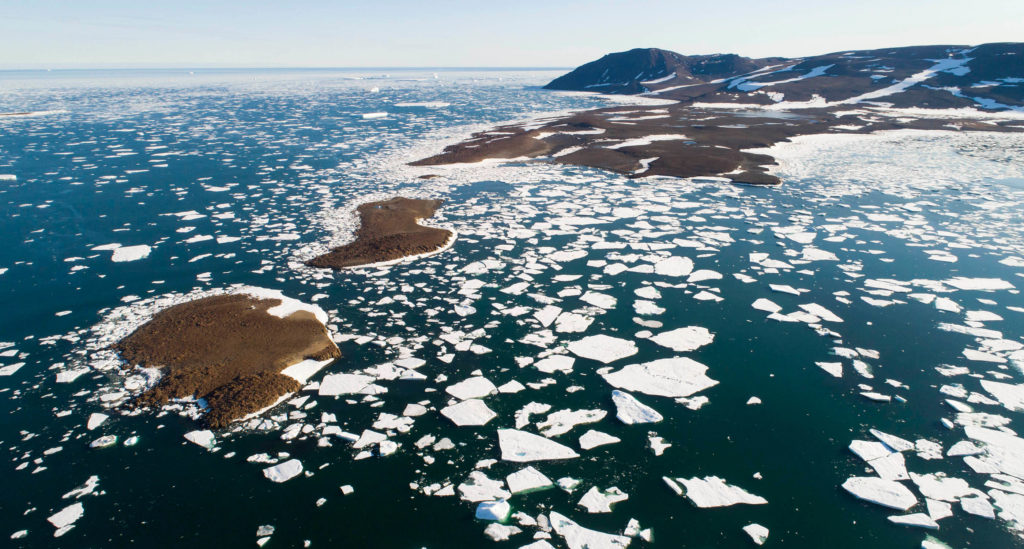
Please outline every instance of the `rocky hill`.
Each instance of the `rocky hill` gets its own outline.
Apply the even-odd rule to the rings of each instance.
[[[839,52],[803,58],[771,58],[753,59],[730,54],[688,56],[657,48],[637,49],[608,55],[580,67],[548,84],[547,89],[585,91],[615,94],[640,94],[692,103],[740,103],[762,105],[780,104],[784,107],[827,106],[834,103],[882,103],[895,107],[947,108],[976,107],[993,110],[1024,106],[1024,43],[992,43],[976,46],[936,45]]]

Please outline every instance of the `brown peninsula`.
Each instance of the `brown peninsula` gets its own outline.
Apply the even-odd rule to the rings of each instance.
[[[337,270],[394,261],[407,257],[425,254],[437,251],[449,244],[454,234],[448,230],[420,225],[419,220],[432,217],[441,204],[442,200],[416,199],[397,197],[387,200],[362,204],[356,208],[361,224],[353,242],[333,249],[308,261],[306,265]]]
[[[316,315],[307,310],[295,310],[282,317],[267,311],[283,304],[281,299],[266,299],[244,294],[228,294],[207,297],[173,306],[160,312],[114,346],[128,365],[159,368],[163,375],[157,385],[138,396],[132,404],[140,407],[162,405],[172,398],[195,397],[205,399],[209,408],[202,421],[213,428],[225,427],[232,421],[271,406],[282,397],[300,389],[297,378],[281,373],[288,367],[307,359],[322,361],[340,357],[341,353]]]
[[[606,169],[635,178],[654,176],[697,177],[718,176],[738,183],[772,185],[781,182],[766,169],[775,162],[771,156],[750,152],[805,134],[860,134],[899,129],[1024,132],[1024,84],[1024,43],[996,43],[971,47],[942,45],[839,52],[812,57],[751,59],[734,55],[687,56],[653,48],[611,54],[582,66],[544,86],[548,89],[639,95],[662,102],[597,109],[521,124],[507,125],[473,135],[468,140],[447,147],[437,155],[410,163],[417,166],[472,163],[488,159],[533,160]]]

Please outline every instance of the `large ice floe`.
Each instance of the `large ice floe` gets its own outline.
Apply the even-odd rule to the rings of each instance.
[[[576,458],[580,456],[570,448],[541,436],[515,429],[499,429],[497,433],[502,460],[514,462],[527,462],[549,460],[558,460]]]
[[[709,378],[706,374],[707,366],[686,357],[676,357],[656,360],[648,363],[628,365],[617,371],[602,374],[602,378],[615,388],[643,393],[649,395],[668,397],[687,397],[718,384],[716,380]]]

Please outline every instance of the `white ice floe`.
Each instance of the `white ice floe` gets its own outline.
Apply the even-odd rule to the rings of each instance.
[[[641,403],[629,393],[618,390],[612,390],[612,400],[616,407],[616,417],[625,424],[642,424],[659,422],[663,420],[663,416],[653,409]]]
[[[575,359],[565,355],[553,355],[537,361],[532,365],[538,370],[545,373],[552,373],[557,372],[568,373],[572,372]]]
[[[678,352],[688,352],[709,344],[713,341],[714,337],[706,328],[697,326],[689,326],[674,330],[660,333],[650,338],[650,340],[660,345],[671,349]]]
[[[461,400],[481,398],[497,393],[497,388],[491,381],[484,377],[480,376],[474,376],[460,382],[447,387],[445,391],[449,394]]]
[[[365,390],[375,381],[375,377],[361,374],[343,374],[333,374],[325,376],[321,381],[318,390],[319,396],[334,396],[350,394],[357,394],[361,393]]]
[[[579,437],[579,444],[582,450],[589,450],[604,445],[621,442],[621,439],[600,431],[593,430],[589,430]]]
[[[604,410],[572,410],[566,409],[550,414],[545,421],[536,424],[541,434],[549,438],[557,436],[568,432],[577,425],[593,423],[597,422],[603,419],[608,413]]]
[[[707,366],[686,357],[674,357],[641,364],[628,365],[618,371],[602,374],[603,378],[615,388],[639,392],[650,395],[678,398],[687,397],[718,384],[718,381],[706,376]]]
[[[586,337],[568,344],[568,350],[577,356],[599,361],[606,364],[632,355],[638,352],[636,344],[628,340],[600,334]]]
[[[539,471],[531,466],[529,466],[519,471],[509,474],[506,478],[506,483],[512,494],[516,494],[534,491],[544,489],[553,486],[553,482]]]
[[[472,502],[477,502],[497,500],[504,500],[512,496],[506,489],[504,489],[502,481],[489,478],[487,475],[480,471],[472,471],[466,481],[458,486],[461,499]]]
[[[107,414],[99,413],[91,413],[87,421],[86,428],[89,430],[93,430],[97,428],[103,424],[109,417]]]
[[[148,245],[135,245],[137,246],[119,247],[114,249],[111,259],[114,262],[130,262],[145,258],[151,253],[152,248]]]
[[[748,534],[756,545],[763,545],[768,538],[769,534],[768,528],[756,523],[752,523],[743,527],[743,531]]]
[[[478,399],[469,399],[444,408],[439,412],[458,426],[481,426],[498,416],[484,402]]]
[[[306,384],[310,378],[326,366],[334,361],[331,359],[320,361],[310,359],[306,359],[283,369],[280,373],[295,380],[301,384]]]
[[[820,368],[834,377],[841,378],[842,376],[843,367],[841,362],[816,362],[815,364]]]
[[[782,307],[770,300],[765,298],[759,298],[751,305],[754,309],[770,313],[778,313],[782,311]]]
[[[913,513],[914,514],[888,516],[888,520],[896,524],[908,526],[912,526],[930,529],[938,529],[939,525],[929,515],[922,513]]]
[[[687,276],[693,272],[694,264],[692,260],[687,257],[674,256],[661,260],[654,264],[654,273],[660,275],[665,276],[676,277]]]
[[[563,538],[568,549],[623,549],[629,546],[631,538],[624,536],[610,534],[584,528],[558,512],[552,511],[549,516],[550,524],[556,533]]]
[[[300,460],[296,459],[291,459],[279,464],[263,469],[264,476],[269,480],[276,483],[281,483],[289,480],[297,476],[303,472],[303,466]]]
[[[988,380],[981,380],[982,387],[993,396],[1005,407],[1011,411],[1024,411],[1024,384],[1010,384]]]
[[[684,495],[695,505],[700,508],[708,508],[729,506],[739,504],[768,504],[767,500],[759,496],[754,495],[739,487],[726,483],[723,479],[713,476],[709,476],[702,478],[694,477],[689,479],[677,477],[676,481],[684,486]]]
[[[488,501],[479,503],[475,512],[475,518],[480,520],[493,521],[503,521],[511,514],[511,506],[506,500],[498,500],[496,501]]]
[[[506,461],[519,462],[529,462],[533,461],[571,459],[580,456],[570,448],[541,436],[519,430],[509,429],[501,429],[497,431],[501,453],[501,459]]]
[[[978,278],[954,277],[943,281],[946,284],[960,290],[984,290],[988,291],[995,290],[1005,290],[1014,289],[1014,286],[1010,283],[1001,279],[993,278]]]
[[[857,498],[891,508],[905,511],[917,504],[917,499],[911,491],[903,485],[896,481],[883,479],[879,477],[851,477],[844,482],[842,487]]]
[[[72,528],[75,522],[81,518],[84,514],[84,506],[80,503],[73,503],[47,518],[47,521],[57,529],[54,534],[54,537],[60,537]]]
[[[600,490],[596,486],[587,491],[578,503],[579,506],[584,508],[590,513],[608,513],[612,512],[611,506],[616,503],[628,499],[628,494],[626,494],[616,487],[611,487],[606,490]]]
[[[215,437],[213,432],[209,430],[195,430],[185,434],[184,437],[188,441],[208,449],[214,448],[215,443]]]

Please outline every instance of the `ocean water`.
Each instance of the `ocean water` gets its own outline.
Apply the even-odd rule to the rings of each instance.
[[[476,470],[499,482],[527,465],[502,461],[496,430],[516,427],[517,413],[530,403],[608,414],[553,438],[581,457],[530,464],[552,480],[568,477],[581,481],[571,493],[556,487],[508,498],[518,517],[560,513],[584,527],[617,535],[634,519],[653,533],[653,542],[634,537],[630,547],[751,547],[744,525],[767,526],[769,547],[918,547],[927,534],[953,547],[1024,547],[1024,481],[945,453],[980,427],[1020,439],[1024,358],[1024,137],[990,133],[898,132],[866,137],[803,138],[774,148],[783,187],[759,188],[660,178],[632,180],[596,170],[526,162],[412,169],[405,164],[498,123],[608,104],[600,98],[540,91],[556,71],[398,71],[138,71],[0,74],[0,112],[38,112],[34,116],[0,117],[0,177],[0,230],[6,244],[0,250],[0,407],[5,489],[0,492],[0,534],[11,547],[254,546],[260,526],[274,526],[266,547],[521,547],[541,538],[565,548],[563,536],[512,517],[523,532],[494,543],[458,489]],[[326,309],[343,355],[291,401],[223,433],[210,451],[183,438],[196,427],[188,403],[142,414],[123,414],[126,378],[104,346],[168,301],[241,284],[271,288]],[[433,223],[458,230],[459,240],[445,253],[388,268],[335,273],[308,269],[301,261],[351,236],[357,204],[398,194],[446,200]],[[948,496],[953,512],[933,531],[891,523],[888,517],[905,513],[856,499],[840,487],[850,477],[876,474],[848,448],[853,440],[873,441],[873,428],[917,444],[902,451],[908,472],[961,478],[974,492]],[[717,384],[693,395],[706,404],[630,391],[665,418],[656,424],[627,425],[617,419],[606,372],[675,356],[699,361]],[[481,427],[457,427],[439,413],[451,400],[445,388],[478,374],[499,385],[518,380],[526,389],[484,397],[497,417]],[[714,476],[767,500],[766,504],[700,509],[668,488],[661,477],[692,479]],[[324,375],[358,371],[378,376],[379,395],[318,396],[316,384]],[[395,454],[359,459],[350,441],[321,433],[328,423],[355,434],[374,429],[400,445]],[[635,344],[635,354],[603,364],[569,343],[599,334]],[[714,340],[682,352],[658,343],[656,335],[685,327],[705,328]],[[300,460],[306,473],[281,484],[265,479],[258,455]],[[629,495],[609,513],[589,513],[577,504],[589,489],[614,487]],[[987,466],[1024,455],[1006,440],[978,447]],[[47,518],[76,503],[84,512],[61,536]],[[992,519],[968,514],[957,499],[1003,502]],[[388,366],[414,356],[424,380],[397,380]],[[577,438],[592,428],[621,441],[582,451]],[[535,362],[553,355],[573,357],[571,371],[541,372]],[[422,403],[429,412],[387,432],[409,403]],[[690,258],[694,273],[666,271],[670,257]],[[909,512],[929,512],[917,482],[902,480],[919,502]],[[453,449],[416,446],[425,436],[451,439]],[[111,448],[88,448],[101,435],[119,436]],[[85,424],[93,412],[111,416],[92,431]],[[781,314],[751,307],[759,298],[772,301]],[[672,444],[659,456],[651,449],[651,436]],[[143,250],[116,263],[117,246]],[[841,363],[838,379],[817,363]],[[536,434],[544,412],[521,428]],[[428,495],[451,485],[454,496]]]

